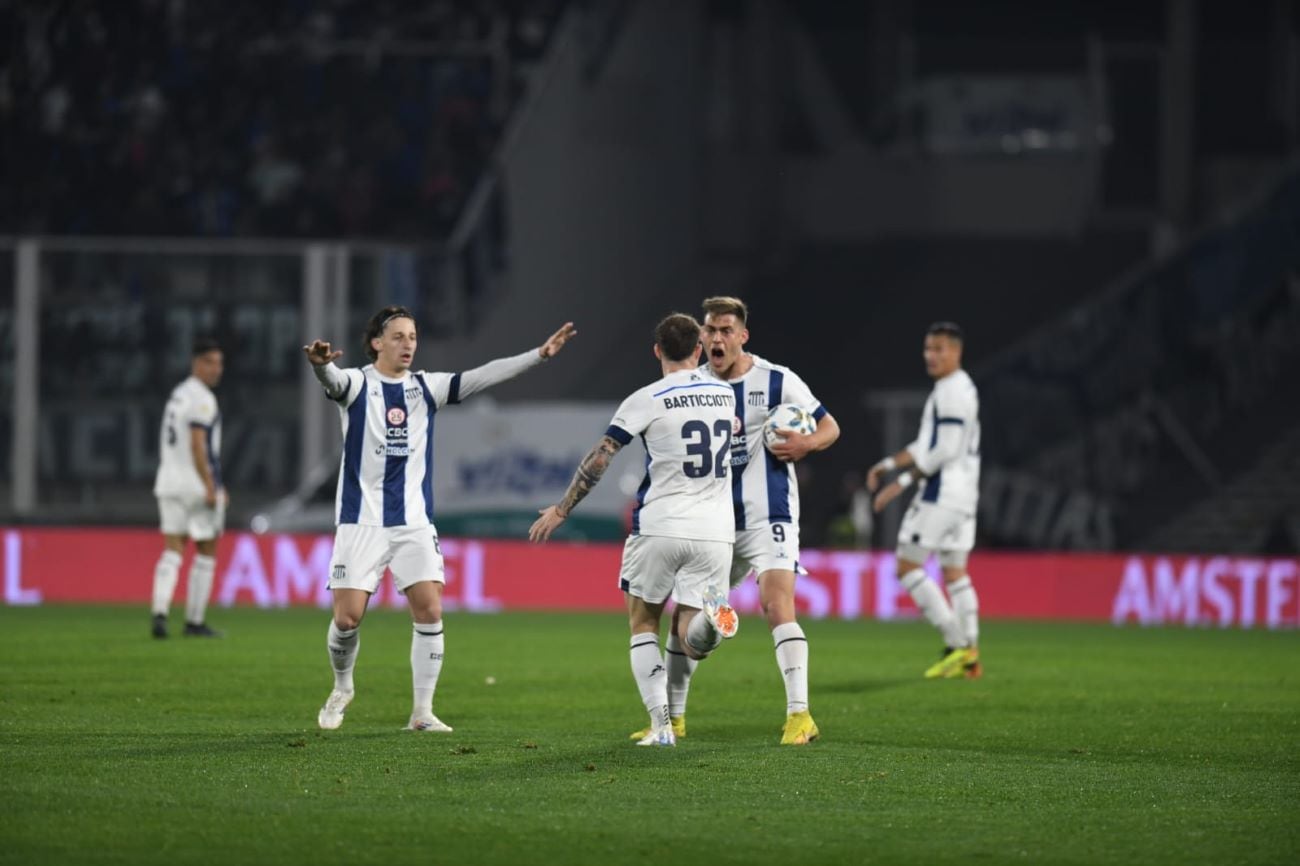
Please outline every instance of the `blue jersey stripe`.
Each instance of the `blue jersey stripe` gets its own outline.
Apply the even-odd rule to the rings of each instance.
[[[820,421],[829,411],[820,403],[812,413],[812,416],[815,421]]]
[[[763,451],[766,462],[768,512],[769,522],[791,522],[790,503],[790,470],[787,464],[782,463],[764,447]],[[780,404],[784,378],[783,373],[775,369],[770,372],[768,400],[768,411]]]
[[[222,486],[222,475],[220,459],[214,449],[215,431],[222,420],[219,411],[212,424],[205,429],[206,452],[215,486],[219,488]]]
[[[460,401],[460,395],[461,373],[457,373],[453,375],[449,385],[448,400],[448,404],[458,404]],[[430,405],[431,411],[434,409],[432,402]]]
[[[929,502],[936,502],[939,495],[941,484],[941,470],[927,479],[925,486],[922,492],[922,501]]]
[[[941,485],[941,470],[927,479],[921,498],[926,502],[937,502]],[[937,446],[939,427],[941,422],[936,401],[932,408],[932,434],[929,446],[931,450]]]
[[[736,452],[733,448],[732,482],[733,506],[736,530],[742,530],[746,528],[746,518],[744,504],[743,477],[745,465],[737,467],[734,461]],[[744,381],[732,385],[735,396],[735,413],[739,423],[739,428],[743,437],[746,431],[745,418]],[[742,452],[748,454],[747,449]]]
[[[348,424],[344,443],[340,509],[338,519],[339,524],[354,524],[358,522],[362,501],[360,476],[363,442],[365,430],[367,401],[364,393],[365,387],[363,379],[362,391],[347,410]]]
[[[387,527],[406,525],[405,504],[406,454],[389,454],[385,460],[382,494],[383,525]],[[407,412],[402,383],[386,383],[382,384],[384,403],[385,448],[405,448],[409,453],[409,440],[407,434]],[[394,424],[388,416],[390,411],[395,408],[400,409],[403,417],[400,424]],[[401,430],[400,435],[396,436],[388,434],[390,430]]]
[[[633,509],[631,523],[631,535],[639,535],[640,525],[640,512],[644,504],[646,495],[651,485],[650,466],[651,460],[645,438],[643,433],[641,437],[643,445],[646,449],[645,466],[645,474],[636,494],[636,504]]]
[[[427,407],[428,413],[425,440],[425,457],[424,476],[421,488],[425,505],[425,511],[428,519],[432,524],[434,516],[433,468],[433,443],[435,414],[437,410],[435,401],[423,377],[415,376],[420,384]]]

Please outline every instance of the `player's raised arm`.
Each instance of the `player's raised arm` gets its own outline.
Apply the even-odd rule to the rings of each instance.
[[[535,542],[543,542],[549,539],[554,530],[560,526],[576,506],[597,484],[622,446],[619,442],[606,434],[582,460],[566,492],[559,503],[540,510],[540,516],[530,528],[529,539]]]
[[[303,346],[303,350],[316,376],[321,383],[329,397],[336,400],[347,392],[349,382],[348,377],[332,363],[344,354],[341,350],[333,350],[331,344],[327,341],[316,339],[311,344]]]
[[[577,332],[572,322],[566,322],[541,345],[514,356],[497,359],[459,374],[454,403],[491,386],[511,379],[555,356]]]

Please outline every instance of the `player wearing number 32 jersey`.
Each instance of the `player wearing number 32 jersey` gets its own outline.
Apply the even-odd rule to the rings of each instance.
[[[544,509],[529,533],[533,541],[545,541],[603,474],[616,452],[639,436],[646,450],[646,471],[636,495],[630,536],[624,547],[619,583],[625,594],[631,632],[630,659],[633,675],[651,724],[636,736],[639,745],[674,746],[675,734],[670,723],[665,660],[659,648],[659,629],[664,606],[671,595],[677,602],[673,637],[693,660],[702,658],[736,632],[737,620],[725,597],[734,535],[730,474],[730,446],[737,426],[733,390],[696,369],[700,352],[700,326],[691,316],[674,313],[656,327],[655,351],[664,377],[632,394],[620,405],[601,440],[584,459],[560,504]]]

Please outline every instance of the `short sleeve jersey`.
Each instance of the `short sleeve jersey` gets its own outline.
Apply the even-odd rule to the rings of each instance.
[[[639,435],[646,450],[646,473],[637,491],[631,534],[734,543],[734,522],[731,505],[730,450],[736,422],[733,389],[695,370],[676,371],[630,395],[619,407],[605,434],[625,445]]]
[[[159,462],[154,489],[155,496],[166,497],[201,498],[205,495],[205,488],[195,465],[192,447],[192,430],[202,430],[205,456],[211,476],[218,487],[222,485],[220,461],[221,439],[221,416],[217,400],[213,392],[198,378],[190,376],[174,388],[164,410],[160,431]]]

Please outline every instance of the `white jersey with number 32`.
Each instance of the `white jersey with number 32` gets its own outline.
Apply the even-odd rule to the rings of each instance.
[[[731,506],[730,451],[735,422],[733,389],[695,370],[676,371],[630,395],[620,406],[605,434],[625,446],[638,434],[646,447],[646,473],[638,491],[632,518],[632,535],[659,536],[705,541],[734,542],[734,523]]]

